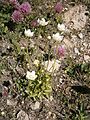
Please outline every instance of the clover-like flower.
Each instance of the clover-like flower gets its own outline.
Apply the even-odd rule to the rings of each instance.
[[[19,10],[25,15],[30,13],[31,11],[31,5],[27,2],[22,3],[19,7]]]
[[[57,3],[55,6],[55,10],[57,13],[61,13],[63,9],[63,7],[62,3],[58,2]]]
[[[65,53],[65,47],[63,46],[59,46],[58,49],[58,56],[60,57],[64,57]]]
[[[20,11],[16,10],[15,10],[12,15],[11,17],[14,23],[15,22],[19,22],[23,21],[24,18]]]

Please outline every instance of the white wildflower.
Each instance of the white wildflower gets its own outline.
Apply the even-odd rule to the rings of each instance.
[[[61,42],[63,40],[64,36],[63,36],[58,33],[54,34],[52,35],[54,36],[52,36],[54,40]]]
[[[35,71],[30,72],[28,71],[27,70],[26,78],[31,80],[35,80],[37,77],[37,75],[35,75]]]
[[[24,32],[25,36],[29,37],[33,37],[34,33],[33,31],[32,33],[30,29],[27,29],[26,31],[26,28]]]
[[[66,28],[64,24],[58,24],[57,26],[58,30],[63,32],[66,31]]]
[[[45,61],[44,65],[46,69],[48,72],[52,72],[56,70],[57,72],[59,69],[60,65],[60,61],[58,60],[50,60],[52,61],[48,60],[50,61]]]
[[[49,22],[50,21],[45,21],[45,19],[43,17],[41,20],[39,19],[36,21],[42,26],[46,26]]]

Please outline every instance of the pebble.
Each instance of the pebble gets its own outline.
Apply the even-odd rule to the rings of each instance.
[[[52,101],[54,99],[53,96],[50,96],[50,101]]]
[[[29,120],[29,118],[27,114],[26,115],[25,111],[21,110],[17,115],[17,119],[20,120]]]
[[[59,82],[62,83],[63,81],[62,77],[61,79],[60,77]]]
[[[3,110],[1,113],[2,117],[5,113]]]
[[[46,38],[50,40],[51,38],[51,36],[49,36]]]
[[[90,56],[88,55],[84,55],[84,60],[86,61],[90,60]]]
[[[12,101],[14,100],[7,99],[7,105],[12,106],[16,106],[17,102],[18,101]]]
[[[74,48],[74,52],[79,55],[80,53],[78,49],[76,48]]]
[[[39,109],[40,105],[40,102],[36,101],[35,104],[31,105],[31,108],[34,110]]]
[[[78,36],[80,39],[83,39],[83,34],[81,33],[79,33]]]

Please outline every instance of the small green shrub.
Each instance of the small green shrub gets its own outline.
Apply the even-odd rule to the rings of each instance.
[[[76,114],[73,118],[73,120],[87,120],[87,117],[85,113],[84,105],[82,104],[81,104],[79,109],[78,109]]]
[[[80,74],[83,75],[85,74],[90,75],[90,63],[79,63],[75,64],[71,64],[73,65],[67,67],[66,69],[66,73],[71,77],[75,77],[73,78],[78,77],[79,77]]]
[[[50,94],[52,90],[51,83],[51,75],[50,75],[43,69],[41,69],[37,71],[36,74],[38,77],[34,80],[30,80],[28,81],[27,92],[29,95],[31,97],[35,99],[40,99],[45,97],[49,97]]]
[[[40,99],[41,99],[45,97],[48,98],[49,97],[52,90],[51,83],[51,75],[47,73],[44,69],[40,69],[36,71],[37,78],[35,80],[31,80],[23,79],[16,80],[16,85],[18,89],[18,92],[22,94],[22,96],[24,96],[28,95],[28,97],[35,99],[33,100]]]

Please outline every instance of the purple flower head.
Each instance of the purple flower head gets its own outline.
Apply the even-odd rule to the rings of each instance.
[[[19,4],[18,0],[9,0],[10,4],[14,5],[15,6],[19,6]]]
[[[32,28],[33,27],[37,27],[38,25],[38,24],[37,20],[32,20],[31,23]]]
[[[15,10],[12,15],[11,17],[14,23],[15,22],[19,22],[23,21],[24,18],[20,11],[16,10]]]
[[[63,46],[57,46],[59,47],[55,47],[54,51],[57,56],[60,57],[64,57],[65,53],[65,47]]]
[[[19,10],[24,14],[29,14],[31,11],[31,5],[27,2],[22,3],[19,7]]]
[[[57,13],[61,13],[63,9],[63,7],[62,3],[58,2],[55,6],[55,10]]]
[[[64,57],[65,53],[65,49],[64,46],[59,46],[58,49],[58,56],[60,57]]]

